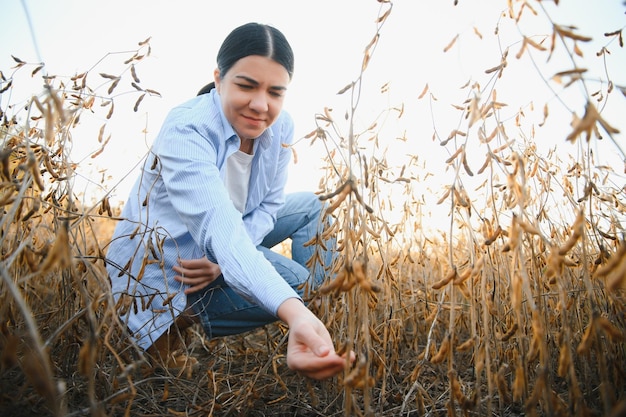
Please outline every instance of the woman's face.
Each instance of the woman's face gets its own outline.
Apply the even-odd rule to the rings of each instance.
[[[285,93],[290,80],[287,70],[280,64],[267,57],[252,55],[243,58],[236,62],[227,72],[224,77],[220,77],[219,70],[215,69],[215,81],[217,91],[220,95],[223,108],[226,117],[241,140],[257,138],[275,121],[282,109]]]

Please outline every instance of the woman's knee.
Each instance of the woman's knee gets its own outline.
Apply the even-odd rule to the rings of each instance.
[[[323,217],[325,209],[327,205],[324,201],[320,200],[319,196],[312,192],[300,192],[298,198],[300,199],[302,207],[306,207],[307,214],[307,218],[309,222],[318,222]]]
[[[307,191],[302,191],[298,192],[287,194],[286,199],[286,207],[292,207],[292,210],[297,211],[304,211],[308,212],[317,213],[321,210],[322,204],[321,200],[319,198],[315,193]]]
[[[278,264],[273,264],[276,270],[287,283],[295,289],[299,287],[309,279],[310,273],[307,268],[292,260],[286,260]]]

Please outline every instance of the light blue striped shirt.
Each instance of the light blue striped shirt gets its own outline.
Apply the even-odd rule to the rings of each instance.
[[[175,281],[173,268],[179,258],[190,259],[205,256],[219,264],[225,280],[235,291],[275,315],[280,304],[290,297],[299,297],[256,248],[273,228],[277,212],[284,202],[284,191],[291,154],[288,145],[292,143],[294,130],[292,118],[284,110],[273,125],[255,140],[248,196],[243,217],[230,200],[223,178],[227,158],[239,149],[240,141],[223,113],[219,95],[215,89],[174,108],[168,115],[123,209],[123,220],[117,225],[107,256],[113,292],[116,301],[123,294],[129,294],[134,301],[123,318],[141,346],[146,349],[172,324],[174,319],[186,306],[185,286]]]

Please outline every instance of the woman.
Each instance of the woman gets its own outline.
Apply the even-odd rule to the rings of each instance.
[[[240,333],[280,319],[290,327],[286,361],[290,368],[314,379],[329,378],[343,370],[347,359],[335,353],[330,335],[321,321],[303,304],[300,291],[307,280],[321,280],[324,273],[319,267],[313,279],[304,265],[317,248],[303,244],[317,234],[322,212],[320,201],[312,193],[284,194],[294,128],[290,117],[282,108],[287,87],[292,77],[294,61],[291,48],[281,32],[270,26],[252,23],[239,27],[229,34],[219,50],[213,84],[205,87],[197,97],[173,109],[167,117],[125,206],[107,254],[114,297],[118,300],[122,317],[139,345],[168,366],[176,363],[169,355],[172,341],[178,338],[179,330],[199,321],[209,337]],[[292,238],[292,259],[287,258],[268,249],[287,238]],[[321,255],[328,260],[329,252]]]

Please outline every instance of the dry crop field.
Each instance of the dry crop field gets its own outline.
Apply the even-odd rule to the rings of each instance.
[[[626,87],[613,82],[608,68],[600,81],[586,74],[586,61],[624,52],[621,28],[608,28],[601,34],[582,34],[573,26],[553,24],[547,36],[520,33],[518,42],[503,50],[498,65],[485,64],[485,78],[459,88],[466,99],[450,104],[458,112],[453,124],[434,126],[433,139],[441,145],[448,181],[435,192],[436,210],[447,211],[449,223],[445,232],[425,229],[425,198],[419,184],[438,173],[424,172],[419,155],[410,154],[411,137],[396,140],[407,159],[398,164],[388,162],[378,119],[363,130],[352,123],[360,108],[361,83],[392,10],[392,2],[381,0],[376,32],[366,46],[360,74],[340,92],[351,102],[345,117],[327,109],[316,116],[317,127],[295,146],[294,153],[305,143],[327,148],[319,191],[333,222],[320,238],[338,237],[336,262],[328,267],[328,281],[310,291],[311,306],[327,325],[339,349],[355,351],[357,360],[345,373],[329,381],[313,382],[288,371],[285,361],[286,329],[278,323],[245,335],[209,340],[194,326],[183,335],[187,352],[200,360],[200,368],[173,373],[148,369],[142,353],[126,337],[111,295],[104,260],[109,237],[119,212],[104,192],[91,207],[81,204],[71,185],[76,167],[70,152],[73,129],[92,112],[103,113],[105,121],[131,109],[113,107],[121,90],[136,94],[135,108],[159,93],[142,85],[137,75],[151,51],[149,41],[139,43],[137,51],[124,58],[125,72],[87,71],[69,78],[43,75],[45,68],[14,57],[15,67],[1,71],[0,182],[0,413],[4,416],[40,415],[61,416],[235,416],[239,415],[330,416],[626,416],[626,201],[623,120],[606,120],[602,110],[607,100],[626,100]],[[576,87],[586,105],[570,119],[558,121],[563,142],[575,143],[579,150],[577,157],[541,152],[535,144],[543,139],[542,123],[527,123],[528,108],[502,118],[510,98],[496,94],[517,60],[528,53],[545,60],[558,53],[569,55],[573,64],[551,78],[566,92]],[[42,78],[47,88],[33,96],[25,108],[12,106],[9,98],[20,73]],[[540,1],[505,1],[500,25],[515,25],[529,15],[545,13]],[[621,158],[622,166],[598,165],[593,149],[599,139]],[[579,47],[595,37],[604,38],[605,46],[590,58]],[[436,112],[437,93],[426,85],[418,99]],[[550,106],[567,106],[557,101],[534,104],[546,120],[551,118]],[[412,117],[396,106],[383,111],[381,118]],[[106,123],[92,136],[106,147]],[[474,166],[470,155],[477,150],[483,159]],[[323,267],[313,257],[310,268]],[[457,37],[446,48],[454,48]]]

